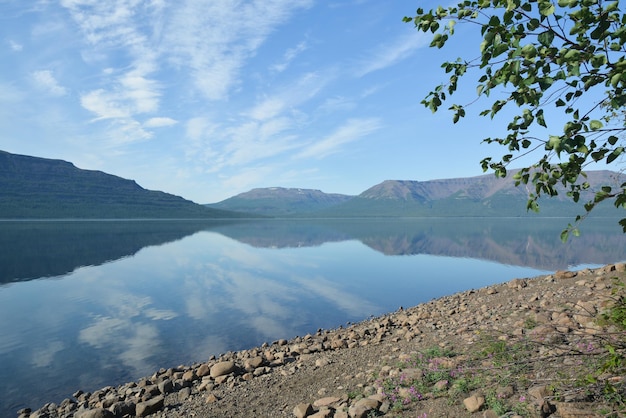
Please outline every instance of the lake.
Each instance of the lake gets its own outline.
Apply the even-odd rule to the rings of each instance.
[[[626,240],[615,220],[588,219],[582,226],[582,235],[562,245],[558,234],[570,219],[464,219],[201,221],[0,221],[0,416],[14,416],[21,407],[39,408],[46,402],[59,402],[79,389],[90,391],[109,385],[114,386],[146,376],[163,367],[206,361],[210,356],[314,332],[319,328],[332,328],[464,290],[523,277],[530,277],[563,269],[581,269],[626,260]]]

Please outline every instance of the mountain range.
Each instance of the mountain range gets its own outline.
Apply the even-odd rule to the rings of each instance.
[[[511,217],[532,216],[535,212],[527,213],[526,206],[529,190],[523,187],[516,187],[512,178],[497,178],[493,174],[473,177],[423,181],[387,180],[368,189],[356,196],[336,194],[326,194],[318,190],[303,189],[267,188],[249,191],[208,206],[225,210],[242,211],[265,216],[309,217],[431,217],[435,216],[464,217]],[[574,203],[568,198],[563,188],[557,197],[539,199],[541,217],[571,217],[584,213],[583,200],[591,198],[594,191],[605,185],[619,188],[626,180],[626,176],[610,171],[589,171],[586,180],[590,185],[588,194],[582,197],[580,203]],[[625,215],[606,201],[594,210],[594,216],[616,217]]]
[[[100,218],[104,219],[135,218],[181,218],[188,219],[260,217],[323,218],[378,217],[521,217],[530,215],[526,210],[528,190],[522,187],[515,187],[513,178],[496,178],[492,175],[425,181],[387,180],[368,189],[356,196],[325,193],[319,190],[275,187],[255,189],[213,204],[201,205],[171,194],[144,189],[134,181],[97,171],[79,169],[70,162],[13,154],[0,150],[0,219],[31,218]],[[562,191],[558,197],[540,199],[540,217],[572,217],[585,212],[582,203],[574,204]],[[591,192],[605,185],[620,187],[626,180],[626,176],[610,171],[589,171],[587,177]],[[615,209],[608,201],[594,209],[595,216],[612,217],[624,216],[623,212]]]

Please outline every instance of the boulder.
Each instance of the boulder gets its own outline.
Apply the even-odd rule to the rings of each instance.
[[[164,405],[164,396],[158,396],[156,397],[144,402],[140,402],[136,404],[136,417],[144,417],[154,413],[162,409]]]
[[[312,405],[309,403],[300,403],[294,407],[293,413],[296,418],[304,418],[310,415],[314,412]]]
[[[463,403],[467,410],[471,413],[475,412],[480,410],[485,403],[485,398],[482,396],[477,395],[473,395],[463,400]]]
[[[210,376],[214,378],[232,373],[235,369],[235,363],[232,361],[223,361],[217,363],[211,367],[210,372]]]
[[[101,408],[96,409],[92,409],[79,412],[74,416],[77,418],[115,418],[115,415],[111,411]]]

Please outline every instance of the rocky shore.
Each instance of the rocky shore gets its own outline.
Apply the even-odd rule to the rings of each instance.
[[[269,343],[252,349],[227,353],[202,363],[160,370],[138,381],[115,387],[106,387],[92,393],[77,392],[59,404],[48,404],[35,411],[25,409],[17,412],[19,418],[185,417],[337,417],[407,416],[423,418],[442,417],[622,417],[626,410],[618,407],[626,398],[624,368],[602,369],[607,353],[606,347],[616,338],[624,341],[623,331],[608,322],[602,322],[602,313],[615,304],[616,278],[626,280],[626,264],[616,264],[593,270],[565,271],[534,278],[520,278],[504,283],[452,295],[335,330],[319,330],[314,334]],[[608,386],[618,391],[610,400],[604,391]]]

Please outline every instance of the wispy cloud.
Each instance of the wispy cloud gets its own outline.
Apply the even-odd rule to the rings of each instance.
[[[271,96],[263,98],[248,112],[248,116],[256,120],[266,120],[275,117],[282,112],[295,108],[312,99],[328,84],[334,79],[333,73],[309,72],[304,74],[292,83],[288,83],[281,87],[277,88],[277,92]]]
[[[346,144],[367,136],[378,130],[382,127],[380,120],[376,118],[367,118],[363,119],[350,119],[342,126],[326,137],[310,145],[296,156],[298,158],[323,158],[339,151],[342,146]]]
[[[23,45],[13,40],[8,40],[7,42],[9,46],[9,47],[12,51],[19,52],[23,50]]]
[[[285,53],[281,62],[274,65],[270,68],[273,71],[278,72],[282,72],[286,70],[294,59],[308,48],[307,42],[303,41],[297,45],[293,48],[288,49]]]
[[[177,6],[175,10],[171,10],[172,16],[164,33],[164,48],[170,60],[179,68],[188,68],[196,86],[205,97],[211,100],[218,100],[226,97],[230,91],[238,85],[240,73],[248,58],[254,55],[257,49],[277,26],[287,20],[295,10],[308,7],[312,4],[312,0],[257,0],[245,3],[232,0],[216,2],[212,0],[188,0]]]
[[[44,91],[53,96],[63,96],[67,94],[67,90],[62,86],[58,82],[53,75],[51,71],[47,70],[41,70],[39,71],[34,71],[31,75],[36,86],[40,89]]]
[[[124,144],[152,137],[143,127],[159,127],[174,120],[160,118],[150,119],[143,126],[135,119],[137,115],[158,112],[160,104],[161,87],[152,75],[158,68],[158,57],[149,37],[149,24],[147,31],[141,17],[148,12],[158,10],[158,2],[148,2],[140,0],[118,0],[107,2],[76,0],[62,0],[61,5],[69,10],[70,14],[81,30],[87,43],[91,47],[82,55],[93,64],[107,63],[107,57],[121,51],[131,61],[122,69],[106,67],[102,70],[101,87],[81,94],[80,104],[95,115],[94,121],[103,120],[111,120],[109,127],[110,144]]]
[[[429,42],[428,37],[420,33],[413,33],[403,36],[397,39],[391,44],[381,45],[376,49],[372,55],[359,64],[356,74],[359,78],[372,72],[384,69],[394,65],[407,58],[417,50],[422,47],[427,46]]]
[[[302,109],[333,79],[334,74],[305,73],[298,78],[275,89],[275,93],[261,98],[247,111],[233,118],[222,118],[219,124],[211,121],[208,117],[198,117],[190,119],[186,124],[187,150],[186,154],[205,163],[210,162],[209,172],[216,172],[226,167],[238,168],[250,164],[255,165],[272,157],[299,150],[302,146],[299,129],[308,123],[308,117]],[[233,182],[243,184],[238,179]],[[198,155],[205,156],[198,159]]]
[[[81,105],[86,109],[97,115],[96,120],[102,119],[121,118],[130,117],[130,112],[121,104],[116,96],[107,92],[103,89],[98,89],[82,95],[81,98]]]
[[[178,121],[168,117],[155,117],[147,120],[143,125],[144,127],[149,128],[153,128],[166,127],[174,125],[178,123]]]

